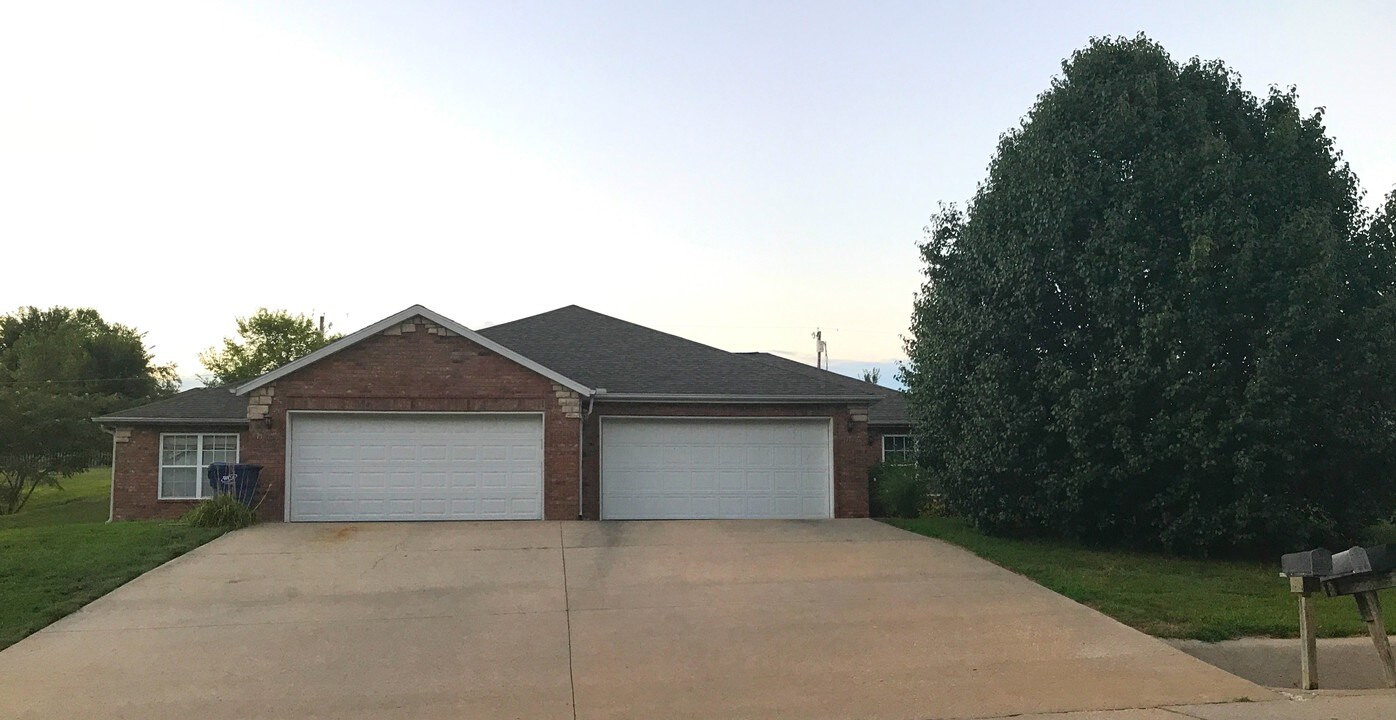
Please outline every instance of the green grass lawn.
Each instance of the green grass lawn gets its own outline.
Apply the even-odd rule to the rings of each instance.
[[[992,537],[976,531],[966,521],[950,518],[887,520],[897,527],[959,545],[990,561],[1021,574],[1054,591],[1096,609],[1124,623],[1155,636],[1213,641],[1247,636],[1296,637],[1298,629],[1297,608],[1286,582],[1278,576],[1278,561],[1270,564],[1174,558],[1148,554],[1095,550],[1060,542],[1015,540]],[[1314,603],[1321,637],[1367,635],[1351,597],[1330,598],[1319,595]],[[1388,632],[1396,632],[1396,591],[1382,592]]]
[[[47,487],[36,489],[23,509],[15,515],[0,515],[0,530],[16,528],[77,523],[105,522],[109,516],[109,498],[111,469],[105,467],[88,470],[60,482],[62,489]]]
[[[175,522],[151,521],[107,523],[110,470],[105,468],[84,473],[63,482],[64,490],[38,489],[26,507],[13,516],[0,516],[0,650],[12,644],[143,573],[220,535],[222,530],[194,528]]]

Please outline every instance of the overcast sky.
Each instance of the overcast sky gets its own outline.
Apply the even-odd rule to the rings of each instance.
[[[1370,205],[1396,185],[1396,3],[1239,2],[1077,3],[788,2],[201,2],[10,2],[0,8],[0,231],[7,270],[0,284],[0,313],[24,305],[88,306],[145,332],[159,362],[176,362],[183,377],[202,372],[196,354],[234,331],[234,318],[264,306],[324,315],[345,333],[419,302],[476,329],[572,303],[731,350],[766,350],[809,361],[815,328],[823,328],[837,370],[896,362],[920,278],[916,245],[936,203],[969,199],[1003,131],[1018,121],[1070,53],[1095,36],[1147,32],[1180,60],[1194,55],[1227,61],[1252,91],[1295,84],[1305,107],[1326,106],[1328,129],[1368,191]]]

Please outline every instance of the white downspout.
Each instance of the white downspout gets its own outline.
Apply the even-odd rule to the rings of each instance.
[[[584,459],[583,452],[585,428],[585,421],[589,412],[580,415],[579,420],[579,448],[578,457],[579,461],[578,470],[578,520],[584,519]]]
[[[98,427],[112,436],[111,475],[111,480],[109,488],[109,516],[107,522],[112,522],[114,517],[115,470],[117,445],[116,440],[116,430],[108,428],[104,426]]]
[[[579,502],[578,511],[578,520],[584,519],[584,451],[585,421],[593,413],[596,394],[603,393],[605,389],[597,388],[589,398],[588,407],[579,419],[579,460],[578,493]]]

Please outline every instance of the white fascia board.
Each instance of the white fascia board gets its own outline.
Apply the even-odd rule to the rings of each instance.
[[[414,317],[420,316],[451,331],[557,383],[586,396],[592,395],[593,391],[584,385],[568,378],[493,341],[456,322],[421,305],[414,305],[338,340],[297,360],[277,368],[234,388],[233,393],[243,395],[377,334],[395,325],[401,324]]]
[[[879,400],[879,396],[867,395],[827,396],[789,395],[743,395],[675,394],[620,393],[607,392],[594,396],[598,402],[663,402],[686,403],[826,403],[867,402]]]
[[[173,425],[177,424],[194,425],[217,425],[244,424],[248,422],[247,417],[233,418],[173,418],[102,416],[91,418],[94,423],[111,425],[140,424],[162,424]]]

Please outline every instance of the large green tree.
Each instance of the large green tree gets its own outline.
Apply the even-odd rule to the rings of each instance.
[[[156,365],[145,343],[143,334],[133,328],[105,321],[95,309],[56,307],[45,309],[25,307],[0,318],[0,382],[48,383],[55,388],[60,381],[78,391],[111,395],[114,405],[129,405],[170,395],[177,391],[179,382],[174,365]]]
[[[1391,201],[1375,220],[1363,213],[1357,181],[1325,133],[1321,113],[1301,113],[1293,89],[1256,97],[1221,62],[1174,62],[1159,45],[1142,37],[1100,40],[1073,55],[1020,124],[1002,137],[988,174],[965,211],[945,206],[932,220],[922,251],[927,279],[916,301],[903,380],[908,387],[923,461],[956,509],[990,532],[1067,537],[1093,543],[1194,553],[1252,554],[1351,541],[1396,503],[1396,318]]]
[[[38,308],[28,307],[0,318],[0,515],[20,509],[37,487],[57,484],[60,479],[85,468],[100,452],[110,448],[110,439],[90,419],[96,415],[174,393],[178,382],[173,366],[155,365],[140,333],[125,326],[106,322],[94,309]]]
[[[249,318],[237,318],[238,338],[224,338],[222,348],[210,348],[200,355],[200,360],[212,375],[204,381],[214,384],[223,384],[249,380],[310,353],[338,339],[339,335],[322,328],[310,317],[285,311],[261,308]]]

